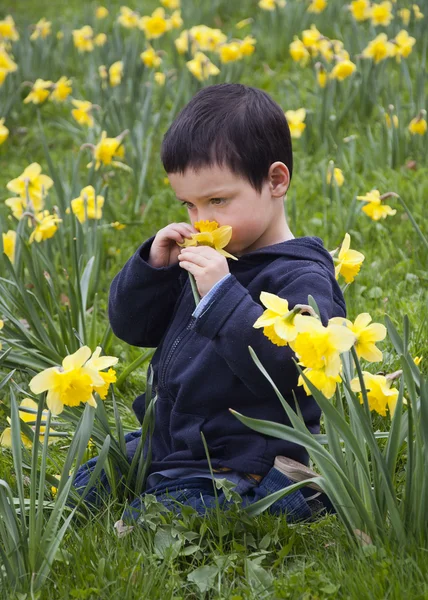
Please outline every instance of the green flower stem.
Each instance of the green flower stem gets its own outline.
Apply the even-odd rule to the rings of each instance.
[[[201,299],[197,288],[196,282],[193,275],[189,272],[189,278],[192,289],[193,295],[194,295],[195,303],[196,307],[198,305]]]

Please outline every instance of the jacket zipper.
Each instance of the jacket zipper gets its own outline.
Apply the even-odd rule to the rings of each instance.
[[[161,371],[160,382],[161,387],[166,388],[166,375],[167,369],[171,361],[173,355],[179,345],[183,339],[193,327],[193,325],[196,320],[196,318],[192,316],[189,322],[184,330],[182,330],[173,343],[167,356],[164,363]]]

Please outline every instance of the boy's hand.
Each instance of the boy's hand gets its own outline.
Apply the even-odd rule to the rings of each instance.
[[[180,266],[192,274],[195,278],[198,290],[201,297],[205,296],[214,285],[230,272],[226,258],[213,248],[206,246],[198,246],[192,247],[182,248],[178,258]]]
[[[198,232],[192,226],[186,223],[173,223],[158,231],[153,241],[149,255],[148,264],[156,268],[166,267],[178,263],[178,256],[181,250],[177,243],[183,243],[185,238],[191,238],[191,235]]]

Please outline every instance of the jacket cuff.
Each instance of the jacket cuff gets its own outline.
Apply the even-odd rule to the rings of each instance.
[[[222,284],[216,293],[215,300],[197,319],[194,326],[194,330],[201,335],[210,339],[213,339],[221,329],[231,314],[235,309],[249,293],[247,289],[240,284],[234,275],[230,275]]]
[[[137,250],[134,255],[135,260],[139,263],[139,269],[142,269],[142,273],[151,271],[151,274],[159,273],[159,275],[164,274],[168,277],[176,271],[178,275],[182,270],[179,265],[179,263],[165,267],[154,267],[149,264],[149,256],[152,244],[154,240],[155,236],[153,236],[145,241]]]

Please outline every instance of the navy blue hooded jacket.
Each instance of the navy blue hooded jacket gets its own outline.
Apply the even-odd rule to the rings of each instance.
[[[262,248],[240,256],[238,261],[227,259],[231,274],[221,286],[215,300],[196,318],[192,316],[195,306],[188,275],[178,264],[163,268],[155,268],[147,264],[154,236],[144,243],[128,261],[112,282],[109,299],[109,318],[114,334],[131,345],[157,348],[152,360],[154,372],[154,389],[157,394],[155,428],[152,441],[152,461],[150,472],[187,467],[209,470],[200,431],[205,434],[213,469],[226,467],[236,471],[265,475],[273,464],[276,455],[283,455],[308,465],[308,453],[302,446],[258,433],[247,427],[229,412],[230,407],[250,417],[290,424],[285,412],[270,384],[254,363],[247,348],[251,346],[287,401],[294,407],[293,389],[309,432],[319,433],[321,411],[314,399],[297,386],[298,372],[292,358],[294,354],[288,346],[278,347],[266,338],[260,329],[254,329],[253,324],[265,309],[260,301],[260,292],[266,291],[287,299],[290,308],[299,303],[307,304],[309,293],[316,299],[324,325],[332,316],[345,316],[345,301],[335,278],[332,258],[318,237],[301,237]],[[145,398],[143,394],[134,401],[133,408],[140,422],[144,416]]]

